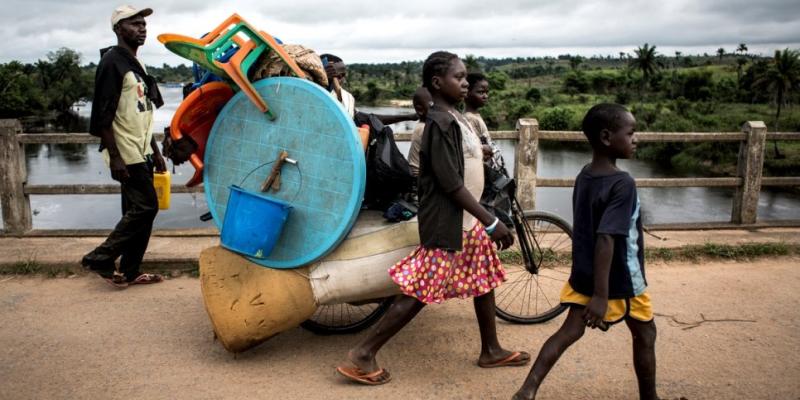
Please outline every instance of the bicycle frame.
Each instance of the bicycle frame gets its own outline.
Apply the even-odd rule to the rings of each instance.
[[[535,231],[529,225],[524,215],[524,211],[516,196],[516,183],[514,179],[510,177],[504,166],[500,166],[499,170],[504,176],[510,180],[504,189],[508,195],[511,201],[511,219],[514,225],[514,228],[517,234],[517,238],[525,265],[526,270],[533,274],[538,274],[541,263],[543,258],[541,248],[536,238]],[[537,253],[540,255],[535,263],[529,260],[534,260]],[[529,238],[533,238],[533,243],[529,242]]]
[[[526,270],[533,274],[538,274],[542,258],[540,256],[535,263],[530,260],[534,260],[537,253],[541,255],[542,251],[536,238],[534,230],[529,225],[524,215],[521,205],[516,197],[516,186],[512,180],[508,191],[511,201],[511,216],[514,223],[518,241],[525,265]],[[533,243],[530,243],[529,238],[533,238]]]

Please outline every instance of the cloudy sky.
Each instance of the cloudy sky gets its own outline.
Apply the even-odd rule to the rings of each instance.
[[[657,45],[659,53],[673,55],[676,50],[688,54],[715,53],[720,46],[731,52],[738,43],[745,42],[752,53],[770,54],[777,48],[800,48],[800,0],[463,0],[335,1],[301,0],[219,1],[175,0],[143,2],[137,1],[132,5],[152,7],[155,12],[148,19],[148,41],[138,54],[148,65],[177,64],[185,61],[168,52],[155,38],[159,33],[176,33],[197,36],[211,29],[232,13],[237,12],[254,25],[289,43],[303,44],[318,51],[338,54],[348,62],[388,62],[423,59],[433,50],[446,49],[462,55],[471,54],[488,57],[557,55],[567,53],[585,55],[618,55],[646,42]],[[3,11],[0,15],[0,34],[6,39],[0,50],[0,63],[15,60],[29,62],[46,57],[48,52],[66,46],[80,51],[85,63],[98,60],[98,49],[116,42],[110,27],[110,11],[119,3],[93,0],[3,0]]]

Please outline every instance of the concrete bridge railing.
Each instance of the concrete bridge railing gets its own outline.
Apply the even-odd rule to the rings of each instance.
[[[663,132],[637,132],[639,143],[658,142],[698,142],[707,141],[740,143],[737,171],[737,177],[703,178],[648,178],[636,179],[637,187],[735,187],[730,223],[725,224],[715,223],[684,224],[696,228],[720,228],[734,226],[754,226],[757,222],[757,208],[760,189],[765,186],[800,186],[800,177],[762,177],[766,140],[800,140],[800,133],[768,132],[765,124],[760,121],[751,121],[744,124],[741,132],[695,132],[685,133]],[[96,194],[119,193],[119,184],[32,185],[27,183],[24,145],[29,144],[40,144],[67,143],[86,144],[99,143],[99,139],[85,133],[66,133],[32,134],[23,133],[19,120],[0,120],[0,200],[4,224],[4,235],[24,235],[32,233],[32,220],[29,195]],[[587,140],[580,131],[540,131],[536,119],[520,119],[515,130],[490,132],[494,140],[516,140],[515,174],[518,190],[517,195],[524,209],[535,209],[537,187],[573,187],[575,177],[553,178],[537,177],[538,146],[541,140],[578,142]],[[182,185],[173,185],[172,193],[202,192],[202,187],[188,188]],[[771,221],[771,225],[788,226],[800,226],[800,220],[785,221]],[[396,133],[396,141],[410,141],[410,132]],[[164,134],[156,134],[156,139],[160,141]],[[669,224],[670,228],[677,228],[679,224]]]

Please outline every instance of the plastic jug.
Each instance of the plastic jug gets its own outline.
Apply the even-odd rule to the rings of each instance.
[[[170,205],[171,185],[171,176],[169,170],[162,173],[158,172],[154,172],[153,178],[154,186],[157,194],[158,200],[158,205],[160,210],[168,209]]]

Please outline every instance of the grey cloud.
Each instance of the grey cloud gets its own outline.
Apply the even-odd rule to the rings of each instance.
[[[702,13],[710,13],[722,15],[743,23],[760,24],[775,22],[782,22],[797,21],[800,17],[800,3],[796,0],[706,0],[697,3],[697,10]],[[794,29],[796,34],[799,28],[795,25]]]
[[[132,4],[152,7],[156,12],[149,19],[149,40],[139,53],[150,64],[183,62],[167,52],[155,39],[158,33],[171,32],[194,36],[212,28],[232,12],[237,12],[259,27],[290,42],[301,43],[321,50],[347,52],[363,60],[379,62],[384,56],[399,57],[403,54],[422,54],[432,49],[464,49],[469,52],[503,55],[503,51],[523,52],[527,49],[578,49],[592,53],[594,48],[627,48],[647,42],[665,48],[716,46],[728,43],[775,44],[781,47],[794,47],[800,40],[800,2],[779,0],[706,0],[702,1],[680,0],[599,0],[591,1],[569,0],[560,1],[538,0],[414,0],[390,2],[342,0],[324,3],[317,0],[293,0],[290,5],[278,7],[262,0],[243,0],[218,3],[183,0],[169,0],[151,4],[137,0]],[[110,11],[116,4],[97,0],[66,2],[59,0],[9,0],[0,18],[0,35],[14,38],[0,50],[0,63],[15,59],[33,61],[60,47],[74,48],[82,53],[86,62],[97,60],[97,48],[111,44],[115,41],[109,26]]]

